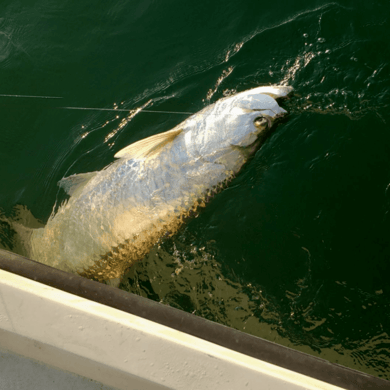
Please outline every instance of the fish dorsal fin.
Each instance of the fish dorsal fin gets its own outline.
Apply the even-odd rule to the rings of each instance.
[[[90,172],[88,173],[77,174],[61,179],[58,183],[59,187],[61,187],[65,192],[71,196],[75,194],[75,192],[82,189],[97,173],[98,172]]]
[[[163,147],[174,140],[183,130],[181,129],[175,129],[154,135],[136,142],[122,149],[114,155],[115,158],[140,159],[153,156],[157,154],[161,151]]]

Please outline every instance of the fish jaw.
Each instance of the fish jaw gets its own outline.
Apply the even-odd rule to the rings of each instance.
[[[250,91],[255,94],[263,94],[268,95],[275,99],[276,100],[280,98],[285,98],[289,96],[293,91],[293,87],[289,86],[284,86],[272,85],[270,86],[262,86],[255,88],[251,90]],[[246,92],[245,90],[244,93]]]

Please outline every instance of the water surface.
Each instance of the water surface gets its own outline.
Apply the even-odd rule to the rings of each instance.
[[[290,114],[232,183],[174,237],[163,239],[145,259],[129,270],[121,284],[122,288],[240,330],[390,380],[389,256],[390,162],[389,104],[390,96],[389,58],[389,4],[385,2],[276,1],[269,3],[254,1],[111,1],[38,1],[33,3],[24,1],[4,1],[0,7],[0,103],[2,126],[0,133],[0,208],[9,219],[23,207],[45,224],[54,207],[66,198],[56,183],[69,174],[99,170],[113,161],[113,155],[129,143],[172,128],[187,115],[75,110],[68,107],[136,109],[143,106],[156,110],[195,112],[226,95],[260,85],[283,84],[294,86],[295,96],[283,104]],[[13,232],[1,221],[0,246],[13,250]],[[45,96],[46,98],[11,97],[3,95]]]

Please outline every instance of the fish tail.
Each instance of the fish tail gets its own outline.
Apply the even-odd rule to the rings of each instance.
[[[44,225],[37,220],[26,206],[19,205],[15,207],[11,216],[7,217],[4,213],[0,213],[0,247],[14,252],[27,257],[31,257],[32,252],[31,247],[31,238],[33,231]]]

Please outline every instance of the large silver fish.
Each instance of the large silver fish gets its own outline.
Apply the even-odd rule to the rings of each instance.
[[[99,280],[108,280],[120,277],[133,262],[144,257],[163,235],[175,233],[183,223],[183,219],[198,207],[204,205],[204,200],[234,176],[267,136],[275,120],[286,114],[274,99],[287,96],[293,89],[289,86],[267,86],[248,90],[220,100],[188,118],[173,129],[136,142],[119,151],[115,156],[118,160],[101,171],[76,175],[63,179],[59,183],[70,195],[68,202],[60,207],[57,213],[51,217],[44,228],[34,229],[31,234],[29,246],[29,257],[43,263]]]

